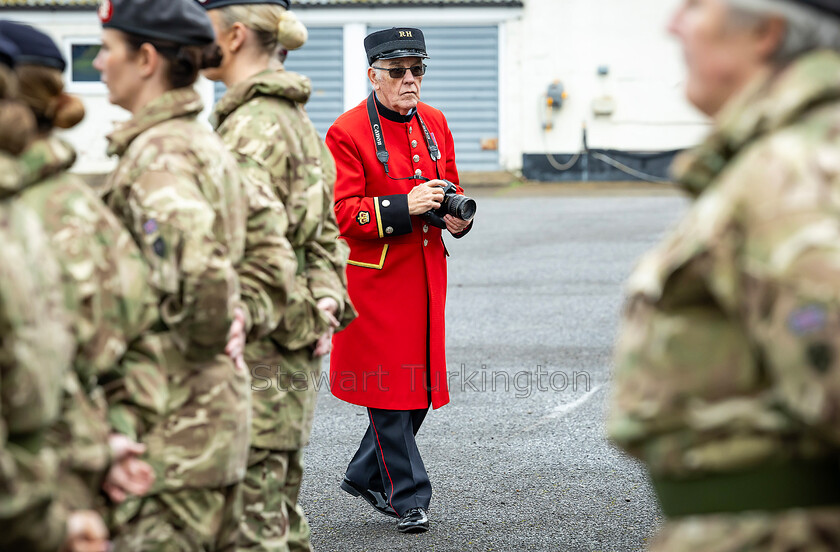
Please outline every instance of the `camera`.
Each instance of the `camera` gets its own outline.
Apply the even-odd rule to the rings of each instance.
[[[421,216],[425,221],[441,229],[447,228],[443,218],[447,214],[466,221],[471,221],[476,214],[477,206],[474,199],[458,194],[456,186],[451,182],[443,180],[446,185],[443,187],[444,195],[440,208],[429,211]]]

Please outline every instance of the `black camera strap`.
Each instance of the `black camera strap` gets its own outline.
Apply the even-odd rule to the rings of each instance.
[[[375,92],[372,92],[367,100],[367,110],[377,152],[377,159],[383,164],[386,175],[393,180],[429,180],[419,176],[414,176],[403,178],[394,178],[390,176],[388,164],[390,156],[385,144],[381,121],[375,102]],[[440,173],[438,165],[438,161],[442,156],[436,142],[434,137],[429,131],[418,110],[416,116],[424,134],[424,138],[432,160],[435,164],[437,178],[440,179]]]
[[[420,124],[423,131],[426,144],[430,153],[431,159],[435,162],[437,171],[437,162],[442,156],[436,142],[435,137],[430,133],[418,110],[416,116]]]
[[[374,94],[372,92],[367,101],[367,109],[376,147],[378,160],[382,163],[386,174],[389,173],[388,165],[389,155],[384,141],[384,137],[381,125],[381,121],[375,105]]]

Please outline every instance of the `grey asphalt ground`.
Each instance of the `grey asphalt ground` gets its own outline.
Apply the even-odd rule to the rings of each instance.
[[[431,532],[421,535],[400,535],[393,522],[338,488],[345,469],[364,432],[367,419],[363,409],[340,402],[321,389],[301,498],[311,523],[315,551],[434,551],[438,552],[483,551],[620,552],[642,550],[661,519],[644,470],[605,441],[604,417],[609,388],[611,352],[618,325],[622,285],[638,257],[675,223],[687,204],[682,198],[660,192],[572,195],[550,186],[536,192],[479,192],[479,214],[474,231],[461,241],[446,240],[450,252],[447,315],[447,353],[452,402],[429,415],[417,439],[434,488],[430,512]]]

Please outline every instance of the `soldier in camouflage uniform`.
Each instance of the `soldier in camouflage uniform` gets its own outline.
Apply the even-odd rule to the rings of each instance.
[[[75,350],[69,317],[64,306],[60,268],[39,219],[15,197],[23,174],[17,159],[12,154],[29,141],[35,126],[31,112],[7,99],[17,86],[8,65],[18,52],[14,45],[0,34],[0,121],[10,122],[7,116],[14,115],[15,125],[0,125],[0,257],[3,261],[0,265],[0,549],[53,552],[59,549],[76,551],[80,542],[95,550],[104,550],[107,534],[96,514],[89,512],[68,512],[57,499],[58,458],[53,448],[45,443],[45,436],[58,419],[61,405],[61,383],[70,366]],[[27,112],[29,120],[19,118]]]
[[[235,162],[218,137],[195,120],[203,105],[192,87],[199,69],[219,60],[207,47],[213,43],[213,31],[205,12],[190,0],[123,0],[103,3],[98,11],[103,24],[103,48],[95,62],[109,88],[111,102],[130,110],[134,117],[109,136],[109,152],[120,156],[120,163],[105,185],[105,200],[130,231],[151,268],[151,282],[160,299],[160,319],[124,368],[120,386],[111,389],[111,420],[117,428],[142,438],[157,478],[148,499],[128,501],[115,512],[112,522],[117,531],[116,547],[131,550],[233,550],[241,513],[240,486],[247,464],[250,421],[250,380],[241,357],[245,338],[226,344],[229,333],[243,334],[263,321],[277,304],[285,304],[284,283],[265,293],[264,283],[294,273],[291,248],[286,245],[286,261],[281,253],[246,258],[248,202]],[[267,276],[258,273],[263,258],[285,268]],[[248,262],[254,277],[242,279],[242,299],[237,274]],[[270,239],[272,246],[282,247],[285,242]],[[235,311],[242,313],[233,324]]]
[[[37,214],[46,228],[62,269],[65,297],[77,343],[77,352],[72,370],[65,375],[64,394],[61,419],[52,429],[49,439],[60,455],[61,464],[59,489],[63,504],[72,509],[85,509],[103,506],[98,499],[103,482],[110,487],[116,486],[116,496],[146,493],[151,482],[151,467],[135,458],[144,448],[130,442],[113,450],[110,443],[122,443],[125,439],[111,439],[102,390],[97,379],[114,367],[126,352],[128,344],[149,328],[157,315],[154,297],[148,284],[148,271],[138,249],[127,232],[101,200],[83,181],[67,172],[75,160],[75,151],[65,142],[50,135],[54,126],[69,128],[82,120],[84,110],[79,100],[63,92],[62,73],[65,62],[56,45],[43,33],[25,25],[0,21],[0,32],[16,43],[24,61],[16,69],[20,84],[20,99],[30,107],[38,122],[40,135],[18,159],[22,170],[20,201]],[[135,472],[127,486],[120,486],[119,479]],[[59,104],[60,108],[46,111],[51,103]]]
[[[55,449],[42,443],[49,430],[59,419],[61,398],[61,381],[70,368],[74,345],[60,285],[60,270],[51,249],[48,238],[35,214],[7,198],[0,200],[0,251],[3,261],[0,265],[0,333],[2,340],[0,351],[0,437],[0,550],[56,551],[65,539],[67,513],[55,496],[58,484],[58,459]],[[4,184],[8,183],[7,169],[17,161],[0,153],[0,163]]]
[[[628,283],[628,299],[615,360],[614,390],[608,427],[612,440],[646,464],[667,519],[650,550],[674,552],[840,551],[840,47],[840,2],[833,0],[693,0],[679,9],[670,26],[687,51],[689,100],[714,119],[714,131],[701,146],[677,161],[676,177],[695,202],[675,231],[641,261]]]
[[[269,338],[248,344],[245,357],[252,371],[253,412],[252,445],[244,494],[245,509],[240,546],[242,550],[311,551],[308,523],[297,500],[303,471],[302,448],[309,442],[322,357],[328,351],[332,332],[347,325],[355,315],[346,293],[345,267],[347,252],[339,237],[332,206],[335,171],[332,158],[303,109],[312,89],[308,78],[272,66],[279,46],[292,50],[306,42],[306,28],[288,10],[288,0],[260,2],[212,0],[202,3],[211,16],[224,59],[221,67],[204,72],[210,79],[223,81],[230,89],[215,108],[212,123],[236,157],[244,174],[270,187],[289,213],[288,237],[298,257],[298,274],[294,300],[282,322]],[[233,75],[252,75],[243,80]]]

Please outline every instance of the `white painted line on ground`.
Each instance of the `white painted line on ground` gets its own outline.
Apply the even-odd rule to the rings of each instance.
[[[557,406],[526,430],[534,429],[548,422],[562,417],[580,408],[592,399],[594,395],[598,393],[605,385],[601,383],[577,399],[569,403],[565,403]]]
[[[604,385],[600,384],[587,393],[570,403],[562,404],[554,408],[552,412],[544,417],[545,420],[558,418],[576,410],[588,402]]]

